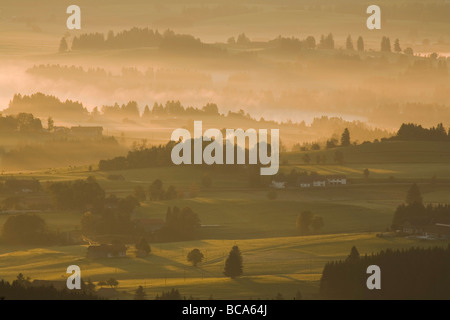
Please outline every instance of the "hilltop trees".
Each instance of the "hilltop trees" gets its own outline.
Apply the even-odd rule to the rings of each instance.
[[[233,246],[232,250],[231,250],[227,259],[226,259],[224,271],[224,275],[228,277],[233,278],[240,276],[243,272],[243,261],[241,253],[238,247],[239,246]]]
[[[355,247],[350,255],[345,261],[333,261],[326,264],[323,270],[320,285],[320,294],[323,299],[361,299],[365,300],[370,299],[396,300],[401,299],[450,299],[450,247],[445,248],[435,247],[433,248],[411,248],[407,250],[394,250],[388,249],[372,255],[359,257]],[[382,269],[381,281],[382,290],[368,290],[366,283],[368,276],[366,268],[371,265],[377,265]]]
[[[442,123],[439,123],[436,127],[432,127],[428,129],[416,124],[410,123],[403,123],[395,136],[390,139],[397,140],[405,140],[428,141],[443,141],[450,140],[450,135],[448,135]]]
[[[327,35],[329,36],[324,37],[326,36],[322,35],[319,43],[319,47],[320,49],[324,49],[333,50],[334,48],[334,39],[332,33],[331,33]]]

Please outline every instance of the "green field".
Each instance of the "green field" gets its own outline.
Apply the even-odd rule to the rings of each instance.
[[[357,246],[362,255],[388,248],[400,249],[415,246],[445,246],[447,242],[435,241],[422,242],[400,238],[377,238],[373,233],[297,237],[288,237],[241,240],[209,240],[156,244],[152,244],[152,252],[148,258],[135,258],[131,250],[126,258],[90,260],[86,258],[86,246],[73,246],[40,248],[0,246],[0,270],[2,278],[12,280],[20,272],[35,279],[64,280],[66,276],[65,269],[73,263],[81,267],[82,276],[96,282],[112,277],[119,280],[118,290],[121,298],[130,299],[134,291],[140,285],[144,286],[148,297],[152,299],[163,291],[178,288],[183,296],[204,299],[208,299],[212,294],[214,299],[247,299],[252,298],[273,299],[279,292],[287,299],[292,299],[299,289],[305,299],[318,298],[318,284],[324,264],[329,261],[346,258],[353,244]],[[244,263],[244,276],[233,280],[225,277],[222,273],[226,256],[232,245],[238,245],[242,252]],[[191,266],[186,260],[187,251],[197,247],[205,253],[206,260],[196,268]]]
[[[281,169],[288,172],[294,167],[323,174],[335,173],[346,174],[350,180],[348,186],[306,189],[292,188],[277,191],[277,200],[267,199],[268,187],[250,189],[246,175],[213,171],[192,167],[175,167],[140,169],[111,172],[87,171],[83,167],[13,174],[17,177],[34,177],[43,182],[82,179],[92,174],[108,194],[115,194],[122,197],[132,193],[136,185],[147,187],[156,179],[161,179],[166,187],[172,185],[185,191],[186,198],[167,201],[145,201],[135,210],[134,217],[164,218],[168,206],[190,207],[198,214],[202,224],[200,240],[170,243],[151,243],[152,252],[148,258],[135,258],[132,242],[126,258],[90,260],[86,258],[86,245],[58,247],[34,248],[30,246],[0,246],[0,277],[11,280],[20,272],[34,279],[64,280],[67,266],[73,264],[80,265],[84,277],[96,282],[113,277],[119,281],[120,298],[129,299],[140,284],[144,286],[150,299],[165,290],[178,287],[182,295],[205,299],[211,296],[218,299],[274,298],[278,292],[286,298],[292,298],[299,289],[306,299],[317,298],[320,276],[325,262],[345,258],[354,244],[363,255],[389,248],[408,248],[412,246],[448,245],[446,241],[424,241],[401,238],[378,238],[375,233],[384,232],[390,226],[395,208],[402,203],[412,181],[418,181],[425,202],[448,203],[450,199],[449,166],[445,161],[447,153],[446,144],[425,143],[416,145],[408,143],[388,142],[341,149],[349,161],[341,165],[305,165],[301,163],[302,152],[285,154],[290,163]],[[81,213],[71,212],[41,212],[42,216],[52,230],[73,230],[79,228]],[[301,237],[297,233],[295,222],[298,215],[304,209],[323,217],[325,224],[319,234]],[[244,257],[244,276],[233,281],[222,274],[226,256],[233,245],[238,245]],[[186,255],[192,248],[199,248],[207,259],[195,269],[186,260]],[[201,187],[201,178],[206,171],[211,175],[214,184],[208,189]],[[200,186],[200,193],[194,198],[187,197],[189,187],[193,182]],[[107,178],[108,174],[121,174],[125,180],[114,181]],[[397,161],[388,161],[393,152],[404,155]],[[363,168],[369,168],[371,172],[369,180],[362,178]],[[407,156],[419,148],[425,152],[418,152],[419,156]],[[434,174],[438,179],[436,184],[431,184],[429,180]],[[0,220],[1,226],[9,215],[2,214]],[[329,154],[335,150],[318,151]],[[440,161],[433,160],[443,155]],[[386,179],[392,175],[394,180]]]

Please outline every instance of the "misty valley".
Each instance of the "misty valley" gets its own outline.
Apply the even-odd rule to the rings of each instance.
[[[209,302],[199,306],[194,300],[425,300],[450,298],[450,53],[450,2],[413,0],[366,2],[357,1],[303,0],[293,2],[165,1],[112,0],[105,4],[76,0],[82,14],[80,20],[67,11],[67,3],[49,0],[36,7],[30,0],[4,1],[0,9],[0,300],[190,300],[178,314],[207,316],[271,314],[271,305],[237,302],[221,309]],[[381,15],[369,27],[367,6],[374,4],[381,8]]]

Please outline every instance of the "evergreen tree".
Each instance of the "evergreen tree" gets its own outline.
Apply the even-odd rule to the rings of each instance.
[[[394,47],[394,51],[398,53],[402,51],[402,50],[399,43],[399,39],[398,38],[395,40]]]
[[[353,246],[349,255],[346,260],[348,262],[355,262],[359,260],[360,256],[360,255],[356,247],[354,246]]]
[[[134,300],[145,300],[146,296],[146,294],[142,286],[139,286],[137,290],[135,291]]]
[[[349,34],[346,40],[346,49],[349,50],[354,50],[353,42],[350,35]]]
[[[341,140],[341,146],[349,146],[350,144],[350,133],[348,129],[349,128],[345,128],[344,132],[342,133]]]
[[[406,200],[406,204],[408,205],[417,204],[421,204],[422,206],[423,202],[422,197],[419,189],[416,183],[414,183],[410,188],[407,193]]]
[[[68,45],[66,39],[63,37],[60,42],[59,49],[59,53],[64,53],[68,51]]]
[[[382,39],[381,46],[381,51],[384,52],[391,52],[391,46],[390,39],[388,37],[384,36]]]
[[[239,250],[238,246],[233,246],[225,263],[224,274],[226,276],[232,278],[238,277],[238,276],[242,275],[243,271],[243,262],[240,250]]]
[[[363,51],[365,50],[364,45],[364,41],[362,37],[360,35],[359,38],[357,40],[357,50],[359,51]]]

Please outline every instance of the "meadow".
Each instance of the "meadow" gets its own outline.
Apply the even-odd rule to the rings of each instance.
[[[416,239],[376,237],[390,227],[395,208],[404,201],[406,193],[412,181],[418,181],[425,203],[445,203],[449,201],[448,164],[443,161],[434,163],[437,154],[446,154],[446,149],[432,143],[420,145],[426,149],[419,163],[406,156],[402,160],[385,163],[372,163],[373,156],[386,157],[394,150],[403,149],[407,155],[413,148],[411,143],[385,142],[377,144],[340,148],[349,156],[358,155],[358,161],[343,164],[307,165],[301,163],[301,153],[288,153],[289,165],[281,168],[288,173],[292,168],[328,174],[333,173],[346,174],[351,182],[346,186],[307,189],[291,188],[277,191],[277,200],[267,199],[268,188],[250,188],[247,175],[187,167],[174,167],[139,169],[109,172],[89,171],[84,167],[22,173],[15,173],[16,177],[24,176],[39,179],[45,187],[46,181],[57,181],[83,179],[90,175],[94,176],[107,193],[123,197],[132,193],[135,186],[147,187],[156,179],[161,179],[166,187],[173,185],[185,193],[185,198],[167,201],[144,201],[134,214],[135,219],[143,217],[164,219],[168,207],[191,207],[199,216],[202,226],[199,240],[168,243],[151,243],[152,253],[147,258],[135,258],[132,242],[126,258],[90,260],[86,258],[87,247],[82,245],[37,248],[30,246],[0,246],[0,277],[11,280],[20,272],[34,279],[61,280],[66,277],[65,268],[71,264],[79,264],[84,278],[96,282],[113,277],[119,281],[118,291],[121,298],[130,299],[137,286],[143,285],[150,299],[163,292],[177,287],[184,296],[205,299],[210,298],[223,299],[274,298],[279,292],[287,299],[293,298],[298,289],[306,299],[317,298],[320,277],[325,262],[345,258],[354,244],[362,255],[389,248],[406,248],[417,246],[447,245],[448,241],[421,241]],[[52,230],[69,231],[79,228],[81,212],[51,212],[40,213]],[[242,252],[244,261],[244,276],[234,281],[223,276],[224,262],[232,245],[238,245]],[[325,225],[317,234],[299,236],[296,226],[296,218],[304,209],[323,217]],[[192,248],[199,248],[205,255],[205,261],[196,268],[187,263],[186,256]],[[212,177],[212,187],[201,187],[201,178],[206,172]],[[199,186],[199,194],[189,198],[188,191],[193,182]],[[110,174],[123,175],[124,181],[108,180]],[[369,179],[363,178],[362,169],[368,167],[371,173]],[[429,181],[432,174],[440,177],[434,185]],[[1,226],[8,215],[0,215]],[[394,174],[395,180],[387,179]]]

